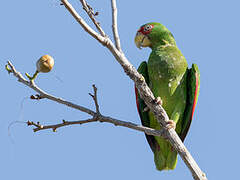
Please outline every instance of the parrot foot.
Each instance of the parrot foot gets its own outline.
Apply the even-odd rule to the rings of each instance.
[[[157,97],[155,100],[155,101],[158,105],[162,105],[163,102],[162,101],[160,97]]]
[[[150,110],[148,106],[146,106],[143,110],[143,112],[146,112]]]
[[[143,81],[145,80],[144,76],[141,74],[140,80]]]
[[[169,129],[173,128],[175,131],[176,125],[176,123],[172,120],[168,120],[167,123],[167,127],[166,125],[167,129]]]

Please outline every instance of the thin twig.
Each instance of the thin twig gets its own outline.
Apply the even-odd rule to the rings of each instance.
[[[86,32],[87,32],[102,44],[105,45],[106,38],[105,38],[92,29],[83,19],[76,11],[72,6],[67,0],[63,0],[65,1],[62,1],[62,3],[66,8],[83,28]]]
[[[117,9],[116,0],[111,0],[112,10],[112,28],[115,44],[117,49],[121,52],[122,52],[121,46],[120,44],[120,40],[118,32],[117,17]]]
[[[147,105],[151,111],[152,111],[158,122],[163,128],[166,128],[167,124],[167,122],[169,119],[166,112],[162,107],[162,106],[156,103],[155,98],[152,92],[142,77],[132,65],[125,56],[124,54],[117,49],[109,38],[100,38],[94,34],[88,33],[91,35],[110,50],[113,55],[123,68],[125,72],[135,83],[136,87],[138,90],[141,97]],[[174,129],[170,129],[166,131],[168,140],[174,148],[179,154],[191,172],[194,179],[197,180],[207,180],[205,173],[203,173],[189,152],[182,142],[178,135],[177,134]],[[73,8],[67,0],[61,0],[61,1],[69,11],[75,18],[79,17],[82,19],[78,14]],[[83,23],[78,21],[81,26],[88,32],[88,26],[84,25],[87,23]],[[91,32],[91,29],[89,29],[89,32]]]
[[[95,105],[96,109],[96,113],[99,115],[100,115],[99,106],[97,96],[97,89],[95,85],[93,85],[94,95],[90,93],[88,94],[93,98]]]
[[[100,34],[104,37],[106,36],[105,32],[103,30],[100,25],[100,23],[96,21],[95,16],[96,12],[95,14],[91,6],[87,4],[85,0],[80,0],[80,1],[82,4],[83,8],[86,12],[96,27]]]
[[[91,119],[76,121],[65,121],[64,119],[62,123],[60,123],[52,125],[40,125],[40,123],[35,123],[32,121],[28,121],[27,124],[29,126],[33,126],[37,127],[33,129],[34,132],[41,131],[39,130],[52,129],[54,133],[55,131],[56,133],[57,128],[64,127],[62,126],[67,126],[71,125],[80,124],[80,125],[86,123],[94,122],[98,121],[94,118],[91,118]]]
[[[28,81],[24,78],[20,72],[17,72],[15,68],[9,60],[7,63],[13,74],[17,77],[18,81],[24,84],[34,90],[39,94],[38,96],[42,98],[40,99],[46,98],[52,100],[61,104],[63,104],[70,107],[81,111],[93,116],[95,115],[95,112],[82,106],[74,104],[75,103],[70,102],[58,97],[56,97],[45,92],[37,86],[34,82],[35,81]]]
[[[164,129],[158,130],[142,126],[129,122],[118,120],[113,118],[100,115],[99,117],[95,118],[91,118],[86,120],[72,121],[65,121],[64,119],[62,123],[61,123],[50,125],[42,125],[38,122],[39,123],[36,123],[32,121],[28,121],[27,124],[29,126],[33,126],[37,127],[32,130],[35,132],[43,130],[52,129],[55,133],[57,129],[61,127],[79,124],[79,125],[88,123],[93,122],[105,122],[113,124],[116,126],[120,126],[125,127],[143,132],[149,135],[160,136],[165,137],[165,131]]]

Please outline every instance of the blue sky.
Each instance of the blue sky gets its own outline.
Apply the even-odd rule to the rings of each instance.
[[[162,179],[166,180],[181,179],[192,179],[190,173],[180,157],[175,171],[158,172],[155,168],[153,160],[153,155],[146,141],[143,133],[105,123],[94,123],[63,128],[54,133],[49,130],[33,133],[32,129],[21,123],[12,125],[8,135],[8,125],[14,121],[39,121],[44,124],[59,123],[62,119],[69,120],[78,120],[88,118],[86,114],[48,100],[35,101],[25,98],[37,93],[17,82],[15,77],[8,75],[4,68],[6,61],[10,59],[18,71],[31,73],[35,72],[35,64],[40,55],[51,54],[55,60],[54,70],[48,74],[41,74],[36,81],[37,85],[46,91],[52,94],[89,108],[94,109],[94,104],[88,93],[92,91],[92,84],[96,84],[98,88],[100,108],[102,114],[119,119],[140,123],[135,104],[134,84],[124,73],[120,66],[106,48],[99,44],[84,31],[63,6],[56,0],[42,1],[5,1],[1,2],[0,11],[1,26],[0,31],[0,56],[1,102],[0,139],[1,143],[0,154],[0,179],[33,179],[37,180],[46,179],[139,179]],[[240,33],[239,16],[240,16],[238,0],[221,1],[213,0],[192,1],[188,0],[176,1],[155,1],[118,1],[118,8],[119,12],[118,21],[122,47],[128,59],[136,67],[144,60],[148,59],[150,49],[138,50],[134,44],[134,36],[140,25],[153,21],[162,23],[173,33],[179,48],[188,60],[189,66],[193,63],[198,64],[201,74],[201,86],[199,99],[193,122],[185,142],[185,144],[199,165],[207,175],[208,179],[236,179],[238,175],[239,150],[238,129],[240,124],[238,116],[239,108],[239,47]],[[89,1],[93,8],[100,12],[98,19],[106,33],[111,37],[111,11],[110,0]],[[84,18],[87,18],[78,1],[70,1]],[[62,82],[56,78],[61,77]]]

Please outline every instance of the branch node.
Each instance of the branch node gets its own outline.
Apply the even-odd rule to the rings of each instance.
[[[94,97],[94,95],[90,93],[88,93],[93,99]]]
[[[31,76],[27,73],[25,73],[25,74],[31,83],[33,83],[34,79],[36,79],[37,76],[39,72],[37,69],[36,72],[32,75],[34,76]]]
[[[110,43],[109,39],[106,35],[105,37],[102,44],[103,46],[108,47]]]
[[[33,126],[37,127],[32,130],[35,132],[39,130],[44,129],[44,126],[40,124],[40,122],[35,123],[32,121],[27,121],[27,125],[29,126]]]
[[[45,98],[38,94],[34,95],[32,95],[31,94],[30,99],[37,100],[39,100]]]
[[[27,121],[27,125],[29,126],[33,125],[33,122],[29,121]]]

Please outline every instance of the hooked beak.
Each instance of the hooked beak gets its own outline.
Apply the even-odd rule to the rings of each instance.
[[[145,35],[142,33],[138,31],[135,37],[135,42],[136,46],[140,49],[143,47],[147,47],[151,46],[151,44],[150,40],[147,35]]]

